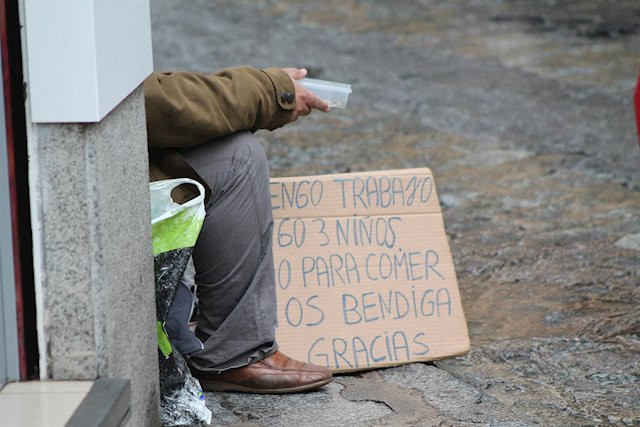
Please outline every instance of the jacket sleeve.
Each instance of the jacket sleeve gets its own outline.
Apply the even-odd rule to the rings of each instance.
[[[212,75],[186,72],[162,73],[153,73],[144,80],[145,104],[149,145],[153,147],[178,148],[202,144],[212,139],[245,130],[274,129],[282,126],[288,122],[295,106],[295,89],[289,76],[282,69],[272,68],[261,70],[249,67],[235,67],[222,70]]]

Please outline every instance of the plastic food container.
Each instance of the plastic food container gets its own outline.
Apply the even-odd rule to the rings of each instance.
[[[314,93],[320,98],[327,102],[331,108],[344,108],[346,107],[349,95],[352,92],[351,85],[335,82],[308,78],[300,79],[300,84]]]

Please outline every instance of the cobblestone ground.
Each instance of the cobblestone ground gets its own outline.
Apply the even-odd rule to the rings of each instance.
[[[209,71],[229,65],[306,66],[314,77],[353,83],[349,108],[311,117],[274,133],[262,133],[274,176],[430,166],[438,186],[472,340],[472,351],[465,357],[341,377],[320,392],[289,396],[253,396],[229,394],[206,394],[216,424],[271,425],[640,425],[640,153],[634,128],[631,97],[640,62],[640,3],[636,0],[597,1],[545,0],[418,0],[411,1],[303,0],[157,0],[152,2],[156,68]]]

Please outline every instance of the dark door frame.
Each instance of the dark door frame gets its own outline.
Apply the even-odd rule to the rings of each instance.
[[[12,242],[14,261],[15,289],[19,358],[20,380],[38,378],[38,359],[37,336],[32,237],[30,214],[25,104],[25,86],[23,76],[19,5],[19,0],[0,0],[0,49],[2,57],[2,80],[4,99],[4,114],[6,126],[6,136],[11,216]]]
[[[9,188],[9,181],[5,122],[4,111],[4,87],[0,84],[0,136],[0,389],[5,382],[19,379],[19,368],[16,307],[14,283],[14,263],[12,239],[7,237],[12,235]],[[0,55],[0,67],[3,59]]]

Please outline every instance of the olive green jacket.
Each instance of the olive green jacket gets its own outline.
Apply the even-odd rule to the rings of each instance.
[[[291,79],[282,69],[272,68],[261,70],[249,67],[233,67],[210,75],[186,72],[162,73],[153,73],[144,80],[145,105],[150,163],[150,180],[187,177],[200,181],[205,187],[207,200],[211,191],[201,178],[178,153],[177,149],[203,144],[223,136],[246,130],[275,129],[288,123],[295,106],[295,90]],[[176,197],[180,203],[194,196],[184,189]]]

